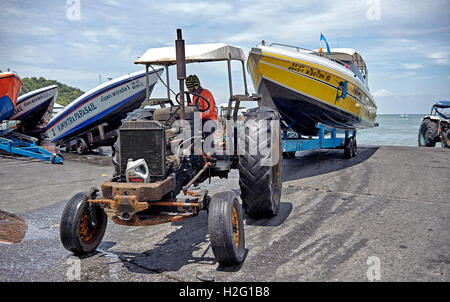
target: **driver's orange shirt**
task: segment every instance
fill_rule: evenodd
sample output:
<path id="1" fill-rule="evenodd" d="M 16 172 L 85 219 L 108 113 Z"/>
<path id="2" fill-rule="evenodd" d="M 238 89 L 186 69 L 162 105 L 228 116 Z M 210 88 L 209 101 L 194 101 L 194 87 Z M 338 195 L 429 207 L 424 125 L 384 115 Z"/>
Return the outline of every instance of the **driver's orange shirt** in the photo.
<path id="1" fill-rule="evenodd" d="M 202 89 L 201 93 L 199 93 L 209 101 L 210 105 L 209 109 L 204 112 L 201 112 L 201 118 L 204 119 L 210 119 L 218 121 L 215 101 L 213 96 L 210 91 L 206 89 Z M 192 96 L 192 103 L 188 104 L 190 105 L 194 105 L 197 100 L 198 97 L 199 100 L 198 105 L 200 109 L 204 109 L 208 108 L 208 105 L 206 101 L 200 97 L 196 96 Z"/>

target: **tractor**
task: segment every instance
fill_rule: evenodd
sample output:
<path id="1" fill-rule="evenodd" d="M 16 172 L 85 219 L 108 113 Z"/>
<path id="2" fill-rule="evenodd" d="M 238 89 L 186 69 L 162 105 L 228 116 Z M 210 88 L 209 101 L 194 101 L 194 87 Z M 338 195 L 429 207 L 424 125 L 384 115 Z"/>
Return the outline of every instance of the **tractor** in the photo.
<path id="1" fill-rule="evenodd" d="M 419 147 L 435 147 L 437 142 L 441 142 L 442 147 L 450 148 L 450 113 L 444 111 L 450 108 L 450 101 L 441 101 L 437 102 L 432 106 L 430 114 L 424 117 L 420 126 L 419 130 L 418 139 L 418 143 Z"/>
<path id="2" fill-rule="evenodd" d="M 167 88 L 167 98 L 149 99 L 149 89 L 148 84 L 146 102 L 161 108 L 141 108 L 129 113 L 118 130 L 118 138 L 114 146 L 113 164 L 115 168 L 113 177 L 98 188 L 94 187 L 88 191 L 75 194 L 67 203 L 62 214 L 60 226 L 60 235 L 63 247 L 77 255 L 92 253 L 100 243 L 104 235 L 108 219 L 118 224 L 128 226 L 147 226 L 178 221 L 197 216 L 201 210 L 207 210 L 210 241 L 215 258 L 220 265 L 226 266 L 239 264 L 244 260 L 245 244 L 243 219 L 245 214 L 256 219 L 276 216 L 279 212 L 281 189 L 281 162 L 282 158 L 280 116 L 276 109 L 260 106 L 261 95 L 248 93 L 245 66 L 245 54 L 241 48 L 225 44 L 206 44 L 186 45 L 178 28 L 174 47 L 151 48 L 134 62 L 145 65 L 148 77 L 149 69 L 156 65 L 165 67 L 166 81 L 159 79 Z M 186 65 L 190 63 L 205 63 L 227 61 L 229 98 L 225 120 L 218 121 L 220 137 L 204 137 L 202 128 L 196 127 L 202 109 L 198 102 L 202 96 L 193 92 L 185 91 Z M 214 177 L 226 178 L 232 169 L 239 169 L 240 201 L 235 192 L 227 191 L 209 195 L 207 190 L 196 189 L 197 185 Z M 233 94 L 231 60 L 242 62 L 244 94 Z M 246 111 L 244 122 L 238 129 L 237 117 L 241 102 L 256 102 L 257 106 Z M 169 86 L 169 68 L 172 64 L 176 67 L 179 92 L 175 93 Z M 210 140 L 214 140 L 215 153 L 211 156 L 203 151 Z M 197 102 L 193 104 L 187 100 L 197 97 Z"/>

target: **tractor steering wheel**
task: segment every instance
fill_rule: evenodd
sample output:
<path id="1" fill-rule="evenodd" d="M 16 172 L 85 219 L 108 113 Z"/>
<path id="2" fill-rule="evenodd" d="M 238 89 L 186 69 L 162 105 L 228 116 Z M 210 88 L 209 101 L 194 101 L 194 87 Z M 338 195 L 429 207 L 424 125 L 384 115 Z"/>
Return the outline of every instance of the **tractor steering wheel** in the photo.
<path id="1" fill-rule="evenodd" d="M 197 99 L 194 104 L 198 109 L 200 112 L 204 112 L 210 109 L 210 103 L 208 99 L 200 94 L 193 92 L 188 91 L 184 91 L 185 94 L 190 94 L 194 96 L 197 96 Z M 208 104 L 207 108 L 203 109 L 199 107 L 199 97 L 206 101 L 207 105 Z M 180 93 L 177 93 L 176 95 L 176 99 L 179 104 L 180 102 L 179 97 Z"/>

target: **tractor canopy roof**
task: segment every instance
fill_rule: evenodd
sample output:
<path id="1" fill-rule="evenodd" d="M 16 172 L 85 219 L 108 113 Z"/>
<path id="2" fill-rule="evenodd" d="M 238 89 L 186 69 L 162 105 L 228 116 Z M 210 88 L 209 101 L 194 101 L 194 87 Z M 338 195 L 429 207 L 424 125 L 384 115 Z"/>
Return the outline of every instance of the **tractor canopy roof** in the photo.
<path id="1" fill-rule="evenodd" d="M 440 102 L 436 102 L 433 106 L 437 108 L 450 108 L 450 101 L 438 101 Z"/>
<path id="2" fill-rule="evenodd" d="M 222 43 L 218 43 L 214 44 L 203 44 L 185 45 L 185 53 L 186 63 L 232 60 L 246 61 L 244 52 L 241 48 Z M 149 49 L 133 63 L 137 64 L 148 64 L 168 66 L 176 64 L 176 52 L 175 47 L 163 47 L 161 48 L 153 48 Z"/>

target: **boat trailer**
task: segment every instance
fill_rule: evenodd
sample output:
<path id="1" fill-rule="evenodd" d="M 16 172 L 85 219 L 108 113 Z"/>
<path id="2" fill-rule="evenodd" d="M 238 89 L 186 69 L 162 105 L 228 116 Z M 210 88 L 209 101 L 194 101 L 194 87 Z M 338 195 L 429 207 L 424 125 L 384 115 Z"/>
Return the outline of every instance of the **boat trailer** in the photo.
<path id="1" fill-rule="evenodd" d="M 356 135 L 356 129 L 344 129 L 334 128 L 317 122 L 316 126 L 319 131 L 317 138 L 299 138 L 299 134 L 295 132 L 286 129 L 282 129 L 282 143 L 283 157 L 287 158 L 294 157 L 296 151 L 301 151 L 323 149 L 337 149 L 344 148 L 344 158 L 350 158 L 356 155 L 357 150 Z M 344 137 L 337 137 L 337 134 L 344 134 Z M 328 133 L 332 134 L 329 137 L 324 136 Z"/>
<path id="2" fill-rule="evenodd" d="M 63 159 L 62 157 L 51 152 L 42 147 L 38 146 L 38 139 L 30 136 L 15 132 L 15 131 L 21 123 L 18 121 L 3 121 L 0 125 L 0 150 L 2 150 L 10 153 L 17 154 L 28 157 L 32 157 L 38 159 L 51 162 L 53 164 L 62 164 Z"/>

